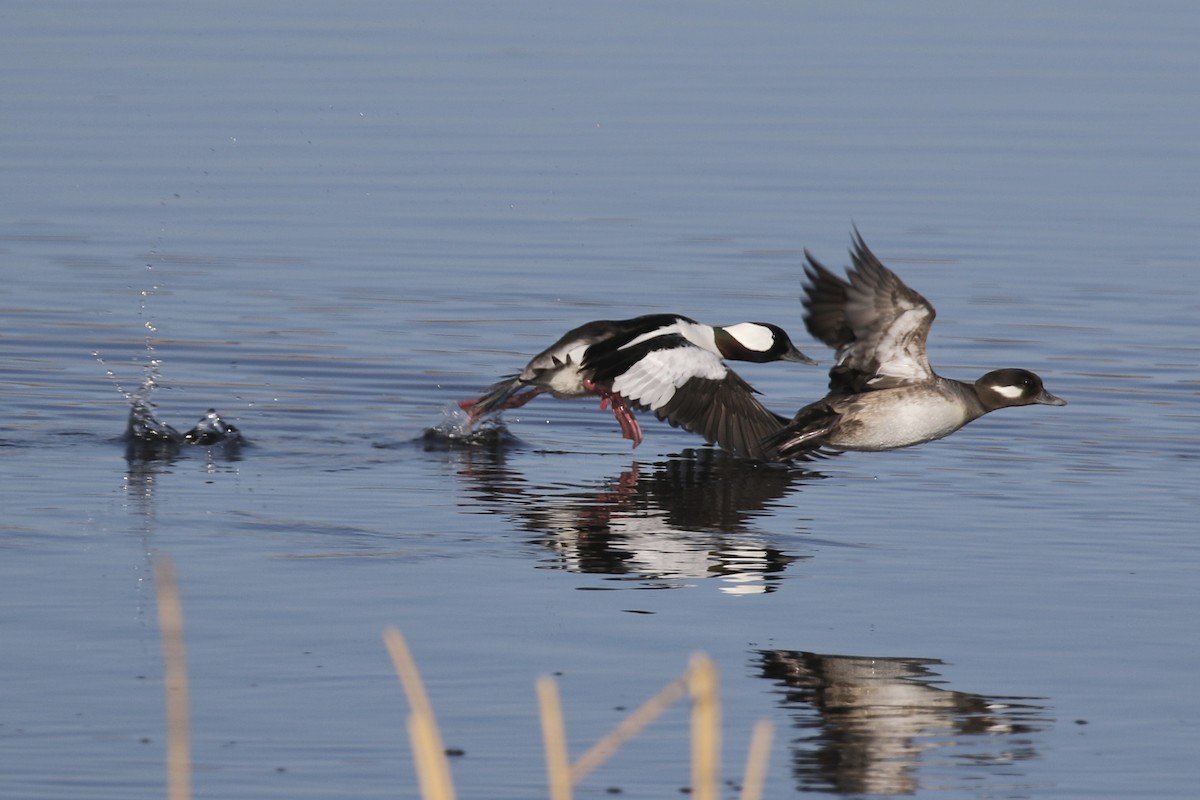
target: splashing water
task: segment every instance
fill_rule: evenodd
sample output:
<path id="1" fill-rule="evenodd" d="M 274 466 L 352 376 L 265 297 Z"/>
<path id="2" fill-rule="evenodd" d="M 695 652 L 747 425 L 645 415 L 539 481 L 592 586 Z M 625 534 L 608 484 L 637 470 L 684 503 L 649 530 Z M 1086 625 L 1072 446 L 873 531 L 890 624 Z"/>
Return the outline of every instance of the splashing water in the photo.
<path id="1" fill-rule="evenodd" d="M 208 446 L 220 443 L 237 447 L 243 442 L 240 432 L 234 425 L 225 421 L 215 410 L 210 408 L 191 429 L 183 433 L 157 418 L 152 395 L 161 383 L 162 360 L 156 354 L 154 341 L 159 329 L 151 318 L 143 323 L 146 332 L 144 343 L 146 355 L 141 382 L 133 392 L 126 390 L 98 351 L 93 351 L 93 355 L 104 369 L 107 378 L 129 403 L 130 408 L 125 431 L 122 438 L 131 457 L 146 458 L 169 457 L 177 453 L 182 445 Z M 145 318 L 147 301 L 160 290 L 158 284 L 139 292 L 139 315 Z M 147 264 L 147 269 L 153 269 L 152 264 Z"/>
<path id="2" fill-rule="evenodd" d="M 184 441 L 190 444 L 199 445 L 209 445 L 232 439 L 240 439 L 240 432 L 230 423 L 225 422 L 214 409 L 210 408 L 194 427 L 183 435 Z"/>
<path id="3" fill-rule="evenodd" d="M 500 419 L 498 415 L 484 420 L 473 427 L 468 425 L 468 416 L 458 408 L 448 406 L 443 411 L 443 420 L 441 424 L 426 429 L 421 437 L 422 446 L 427 450 L 447 450 L 459 448 L 475 448 L 498 449 L 516 440 Z"/>

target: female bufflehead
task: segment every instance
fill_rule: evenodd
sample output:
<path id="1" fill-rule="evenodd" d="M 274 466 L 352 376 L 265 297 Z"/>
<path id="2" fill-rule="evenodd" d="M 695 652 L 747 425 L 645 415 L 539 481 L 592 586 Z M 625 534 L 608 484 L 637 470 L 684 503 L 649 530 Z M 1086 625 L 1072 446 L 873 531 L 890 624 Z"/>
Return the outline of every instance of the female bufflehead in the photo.
<path id="1" fill-rule="evenodd" d="M 520 407 L 544 392 L 560 399 L 599 396 L 601 410 L 611 408 L 624 436 L 636 447 L 643 438 L 632 409 L 652 410 L 657 418 L 700 435 L 739 457 L 764 458 L 763 438 L 788 421 L 765 408 L 754 396 L 756 390 L 724 364 L 724 359 L 757 362 L 787 361 L 815 364 L 795 347 L 783 329 L 771 324 L 745 322 L 725 327 L 708 326 L 679 315 L 657 314 L 617 321 L 591 321 L 568 332 L 553 345 L 533 358 L 520 374 L 507 377 L 487 388 L 479 398 L 460 401 L 459 406 L 469 414 L 468 427 L 487 414 Z"/>
<path id="2" fill-rule="evenodd" d="M 1046 391 L 1039 376 L 1022 368 L 991 371 L 973 383 L 944 378 L 933 372 L 926 355 L 926 338 L 936 313 L 931 305 L 878 260 L 855 229 L 847 282 L 836 276 L 806 251 L 805 324 L 812 335 L 837 351 L 837 363 L 830 370 L 829 393 L 822 399 L 801 408 L 785 427 L 764 440 L 770 455 L 783 459 L 834 451 L 877 451 L 906 447 L 945 437 L 987 413 L 1004 407 L 1037 404 L 1064 406 L 1067 402 Z"/>

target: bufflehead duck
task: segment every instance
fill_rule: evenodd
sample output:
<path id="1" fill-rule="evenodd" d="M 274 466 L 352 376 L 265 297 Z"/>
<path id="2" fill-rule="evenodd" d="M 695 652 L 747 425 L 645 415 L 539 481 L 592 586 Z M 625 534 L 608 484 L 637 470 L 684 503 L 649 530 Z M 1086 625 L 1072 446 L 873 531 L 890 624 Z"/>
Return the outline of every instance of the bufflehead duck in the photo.
<path id="1" fill-rule="evenodd" d="M 989 372 L 973 383 L 944 378 L 933 372 L 926 355 L 926 339 L 935 315 L 934 307 L 879 261 L 855 229 L 847 282 L 835 275 L 806 251 L 805 324 L 812 335 L 837 351 L 837 362 L 830 370 L 829 393 L 822 399 L 800 409 L 786 426 L 764 440 L 770 454 L 781 459 L 841 451 L 878 451 L 906 447 L 945 437 L 987 413 L 1004 407 L 1037 404 L 1064 406 L 1067 402 L 1047 391 L 1038 375 L 1023 369 L 1002 369 Z"/>
<path id="2" fill-rule="evenodd" d="M 786 332 L 772 324 L 747 322 L 716 328 L 679 315 L 656 314 L 616 321 L 605 320 L 589 322 L 566 333 L 556 343 L 533 358 L 520 374 L 504 378 L 486 389 L 479 398 L 460 401 L 459 406 L 469 414 L 468 427 L 485 415 L 520 407 L 544 392 L 561 399 L 599 396 L 601 410 L 611 408 L 624 436 L 636 447 L 643 439 L 641 430 L 632 409 L 651 410 L 658 419 L 700 435 L 739 457 L 764 458 L 763 438 L 788 420 L 766 409 L 754 395 L 756 390 L 724 364 L 724 359 L 755 362 L 787 361 L 816 364 L 795 347 Z"/>

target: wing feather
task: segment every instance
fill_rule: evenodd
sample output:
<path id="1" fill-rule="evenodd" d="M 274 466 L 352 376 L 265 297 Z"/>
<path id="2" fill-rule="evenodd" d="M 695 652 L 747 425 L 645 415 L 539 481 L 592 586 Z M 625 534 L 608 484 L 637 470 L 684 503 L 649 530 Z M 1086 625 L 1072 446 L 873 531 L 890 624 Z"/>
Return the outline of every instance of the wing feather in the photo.
<path id="1" fill-rule="evenodd" d="M 936 313 L 927 300 L 909 287 L 874 255 L 856 229 L 851 254 L 853 266 L 847 270 L 847 281 L 837 277 L 806 251 L 806 271 L 805 322 L 811 334 L 837 351 L 837 363 L 830 372 L 830 388 L 833 393 L 844 394 L 920 383 L 934 378 L 926 353 L 926 339 Z"/>

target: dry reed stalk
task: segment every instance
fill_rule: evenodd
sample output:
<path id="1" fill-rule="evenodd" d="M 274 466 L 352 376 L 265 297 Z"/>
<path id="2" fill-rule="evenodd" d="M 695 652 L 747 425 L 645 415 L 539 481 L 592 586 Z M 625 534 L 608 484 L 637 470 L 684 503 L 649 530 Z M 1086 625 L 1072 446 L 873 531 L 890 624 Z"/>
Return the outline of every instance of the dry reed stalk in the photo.
<path id="1" fill-rule="evenodd" d="M 771 722 L 765 719 L 759 721 L 754 728 L 748 752 L 740 796 L 740 800 L 761 800 L 771 743 L 773 735 L 773 726 Z"/>
<path id="2" fill-rule="evenodd" d="M 687 693 L 692 696 L 692 795 L 699 800 L 719 800 L 721 717 L 718 674 L 715 664 L 704 654 L 693 655 L 687 670 L 630 714 L 572 765 L 569 759 L 561 702 L 556 682 L 549 676 L 538 679 L 537 686 L 550 800 L 572 800 L 572 787 Z M 408 727 L 420 782 L 422 800 L 454 800 L 455 796 L 445 751 L 431 706 L 412 655 L 399 631 L 390 627 L 384 631 L 384 639 L 412 709 Z M 764 719 L 755 726 L 748 756 L 740 800 L 760 800 L 772 735 L 772 724 Z"/>
<path id="3" fill-rule="evenodd" d="M 402 635 L 395 628 L 389 627 L 384 631 L 384 640 L 412 710 L 408 723 L 408 729 L 423 800 L 455 800 L 455 793 L 442 739 L 418 670 Z"/>
<path id="4" fill-rule="evenodd" d="M 645 727 L 687 692 L 687 678 L 686 674 L 670 682 L 658 693 L 629 715 L 608 734 L 595 744 L 571 766 L 571 783 L 576 784 L 586 775 L 605 761 L 626 742 L 635 736 Z"/>
<path id="5" fill-rule="evenodd" d="M 686 677 L 693 704 L 691 717 L 692 731 L 692 796 L 697 800 L 717 800 L 719 792 L 720 754 L 720 712 L 717 669 L 714 663 L 705 655 L 697 654 L 692 657 Z"/>
<path id="6" fill-rule="evenodd" d="M 565 728 L 557 685 L 553 678 L 545 676 L 538 680 L 537 688 L 544 745 L 550 800 L 572 800 L 572 779 L 567 747 Z"/>
<path id="7" fill-rule="evenodd" d="M 157 557 L 154 562 L 155 588 L 164 661 L 164 677 L 166 716 L 168 800 L 191 800 L 191 774 L 189 728 L 189 696 L 182 608 L 173 564 L 167 557 Z"/>

